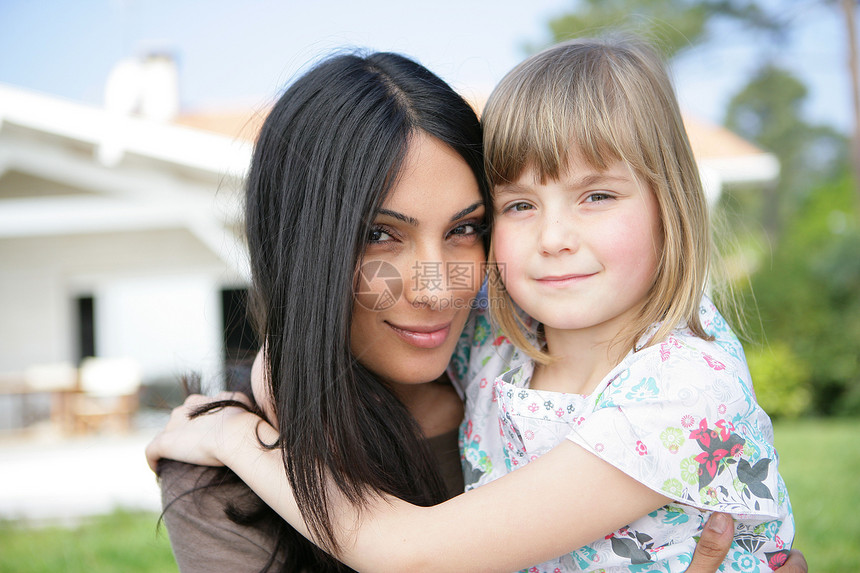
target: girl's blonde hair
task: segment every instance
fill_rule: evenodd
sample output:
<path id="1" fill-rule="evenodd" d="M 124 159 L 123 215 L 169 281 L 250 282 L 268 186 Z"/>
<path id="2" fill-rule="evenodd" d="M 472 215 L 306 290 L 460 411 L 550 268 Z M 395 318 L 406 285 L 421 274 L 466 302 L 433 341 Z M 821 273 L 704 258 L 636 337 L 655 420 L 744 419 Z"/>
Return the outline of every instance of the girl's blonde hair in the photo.
<path id="1" fill-rule="evenodd" d="M 630 350 L 655 321 L 661 324 L 649 341 L 659 341 L 684 320 L 696 335 L 708 339 L 699 321 L 698 308 L 705 288 L 712 249 L 706 199 L 670 79 L 659 55 L 648 44 L 629 38 L 615 39 L 579 39 L 556 45 L 523 61 L 503 78 L 488 100 L 483 115 L 486 169 L 492 185 L 516 181 L 526 169 L 533 169 L 542 180 L 559 178 L 566 171 L 571 153 L 576 153 L 595 170 L 604 170 L 617 161 L 623 161 L 655 194 L 659 207 L 663 244 L 653 285 L 637 318 L 616 340 Z M 529 342 L 525 325 L 503 285 L 503 270 L 491 264 L 497 275 L 490 280 L 490 299 L 494 319 L 510 340 L 539 362 L 549 363 L 552 357 Z"/>

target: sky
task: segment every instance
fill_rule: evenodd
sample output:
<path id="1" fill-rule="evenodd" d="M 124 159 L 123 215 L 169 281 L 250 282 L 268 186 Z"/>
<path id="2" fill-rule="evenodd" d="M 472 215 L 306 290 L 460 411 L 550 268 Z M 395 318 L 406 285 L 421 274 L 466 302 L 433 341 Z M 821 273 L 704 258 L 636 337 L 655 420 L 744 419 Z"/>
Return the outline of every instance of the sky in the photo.
<path id="1" fill-rule="evenodd" d="M 540 45 L 548 40 L 547 20 L 577 5 L 576 0 L 439 0 L 418 3 L 404 0 L 319 1 L 271 0 L 0 0 L 0 82 L 94 105 L 102 104 L 105 79 L 118 60 L 152 51 L 170 51 L 179 62 L 181 105 L 186 110 L 231 109 L 269 104 L 298 72 L 332 51 L 346 48 L 397 51 L 417 59 L 467 96 L 483 100 L 503 74 L 526 56 L 525 45 Z M 786 45 L 768 46 L 733 25 L 719 26 L 710 45 L 691 49 L 671 66 L 682 109 L 709 121 L 721 123 L 729 99 L 762 61 L 756 55 L 765 52 L 799 76 L 811 88 L 806 119 L 849 132 L 851 115 L 844 28 L 836 8 L 825 6 L 822 0 L 762 0 L 790 19 L 794 26 Z"/>

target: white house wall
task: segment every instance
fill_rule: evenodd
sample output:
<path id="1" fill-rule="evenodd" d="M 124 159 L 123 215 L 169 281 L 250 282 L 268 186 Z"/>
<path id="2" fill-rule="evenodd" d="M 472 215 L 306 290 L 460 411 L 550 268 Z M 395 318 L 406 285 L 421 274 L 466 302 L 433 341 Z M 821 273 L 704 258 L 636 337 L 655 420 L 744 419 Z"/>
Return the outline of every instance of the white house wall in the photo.
<path id="1" fill-rule="evenodd" d="M 145 382 L 195 371 L 208 375 L 217 373 L 223 361 L 220 290 L 247 285 L 248 261 L 238 234 L 242 179 L 250 157 L 250 143 L 189 128 L 122 115 L 0 85 L 0 377 L 12 379 L 32 365 L 62 362 L 76 363 L 79 357 L 79 297 L 93 297 L 94 349 L 99 357 L 132 357 L 141 365 Z"/>
<path id="2" fill-rule="evenodd" d="M 11 268 L 4 259 L 0 276 L 0 361 L 0 372 L 21 372 L 30 365 L 67 361 L 72 362 L 74 357 L 70 302 L 56 280 L 56 273 L 46 268 Z"/>
<path id="3" fill-rule="evenodd" d="M 171 376 L 190 367 L 210 373 L 222 356 L 220 303 L 217 295 L 221 288 L 242 285 L 242 279 L 226 268 L 223 261 L 189 231 L 183 229 L 148 231 L 2 239 L 0 243 L 0 372 L 20 371 L 33 364 L 77 360 L 75 298 L 92 295 L 95 299 L 96 347 L 99 356 L 131 356 L 140 360 L 147 379 Z M 158 327 L 151 332 L 146 329 L 156 323 Z"/>
<path id="4" fill-rule="evenodd" d="M 111 357 L 132 357 L 143 367 L 144 377 L 150 379 L 175 378 L 179 375 L 194 372 L 200 372 L 207 381 L 217 375 L 222 362 L 221 315 L 218 284 L 205 274 L 155 276 L 122 278 L 104 281 L 95 290 L 96 347 L 100 356 Z"/>

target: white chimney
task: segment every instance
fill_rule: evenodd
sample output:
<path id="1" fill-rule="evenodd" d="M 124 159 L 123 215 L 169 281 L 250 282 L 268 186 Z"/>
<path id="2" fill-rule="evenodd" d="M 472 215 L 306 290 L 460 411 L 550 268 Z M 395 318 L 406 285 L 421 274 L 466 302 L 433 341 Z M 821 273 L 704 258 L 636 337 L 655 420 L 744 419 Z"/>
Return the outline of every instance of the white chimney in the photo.
<path id="1" fill-rule="evenodd" d="M 96 150 L 97 157 L 105 166 L 115 166 L 120 162 L 125 154 L 128 118 L 133 115 L 160 122 L 171 122 L 177 117 L 179 110 L 178 75 L 177 68 L 172 56 L 163 52 L 155 52 L 140 58 L 131 58 L 122 60 L 110 71 L 105 88 L 105 108 L 112 120 L 106 124 L 102 139 Z"/>
<path id="2" fill-rule="evenodd" d="M 143 57 L 121 60 L 112 70 L 107 80 L 105 92 L 105 107 L 110 112 L 125 116 L 134 114 L 156 121 L 169 122 L 176 118 L 179 108 L 178 71 L 173 57 L 166 53 L 150 53 Z"/>
<path id="3" fill-rule="evenodd" d="M 137 59 L 124 59 L 117 63 L 111 71 L 108 77 L 105 88 L 105 108 L 113 114 L 122 115 L 130 115 L 138 112 L 142 93 L 143 72 L 141 62 Z"/>
<path id="4" fill-rule="evenodd" d="M 153 53 L 146 56 L 143 61 L 144 82 L 140 112 L 144 117 L 155 120 L 167 122 L 175 119 L 179 112 L 179 95 L 177 66 L 172 56 L 166 53 Z"/>

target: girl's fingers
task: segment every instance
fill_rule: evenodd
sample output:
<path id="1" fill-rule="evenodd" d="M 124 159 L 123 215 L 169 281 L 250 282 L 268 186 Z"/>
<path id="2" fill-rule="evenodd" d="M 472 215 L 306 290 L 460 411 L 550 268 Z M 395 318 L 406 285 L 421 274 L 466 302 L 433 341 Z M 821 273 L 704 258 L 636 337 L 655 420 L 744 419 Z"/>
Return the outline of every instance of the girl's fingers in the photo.
<path id="1" fill-rule="evenodd" d="M 200 394 L 189 394 L 183 403 L 183 406 L 193 408 L 198 407 L 207 403 L 214 399 Z"/>
<path id="2" fill-rule="evenodd" d="M 252 405 L 251 400 L 247 396 L 247 395 L 241 392 L 229 392 L 225 391 L 219 393 L 216 397 L 217 400 L 231 400 L 243 403 L 250 408 Z"/>
<path id="3" fill-rule="evenodd" d="M 145 449 L 145 454 L 148 466 L 158 476 L 157 465 L 159 461 L 163 456 L 162 441 L 164 438 L 165 430 L 161 430 L 147 445 Z"/>

